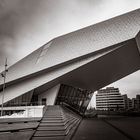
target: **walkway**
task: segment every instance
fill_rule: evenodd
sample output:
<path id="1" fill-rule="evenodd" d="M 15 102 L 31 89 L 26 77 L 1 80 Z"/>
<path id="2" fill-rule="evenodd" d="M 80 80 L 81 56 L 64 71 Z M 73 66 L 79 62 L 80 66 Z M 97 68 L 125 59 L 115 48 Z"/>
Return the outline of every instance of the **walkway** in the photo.
<path id="1" fill-rule="evenodd" d="M 138 140 L 140 139 L 139 135 L 140 129 L 140 117 L 133 117 L 129 118 L 116 118 L 114 119 L 112 118 L 104 120 L 100 119 L 84 119 L 79 126 L 78 129 L 73 137 L 73 139 L 72 140 L 108 140 Z"/>

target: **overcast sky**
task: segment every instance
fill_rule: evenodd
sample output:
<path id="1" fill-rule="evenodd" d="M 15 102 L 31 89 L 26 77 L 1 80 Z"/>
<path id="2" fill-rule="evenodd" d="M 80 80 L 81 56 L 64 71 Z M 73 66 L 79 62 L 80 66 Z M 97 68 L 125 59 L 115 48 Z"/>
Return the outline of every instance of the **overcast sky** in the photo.
<path id="1" fill-rule="evenodd" d="M 127 12 L 136 9 L 140 7 L 140 0 L 0 0 L 0 71 L 4 70 L 3 69 L 4 61 L 5 57 L 8 57 L 8 64 L 11 65 L 27 55 L 41 46 L 53 38 L 58 36 L 96 23 Z M 140 79 L 140 71 L 137 72 L 119 81 L 112 85 L 120 88 L 122 94 L 127 93 L 131 97 L 140 92 L 140 85 L 139 87 Z"/>

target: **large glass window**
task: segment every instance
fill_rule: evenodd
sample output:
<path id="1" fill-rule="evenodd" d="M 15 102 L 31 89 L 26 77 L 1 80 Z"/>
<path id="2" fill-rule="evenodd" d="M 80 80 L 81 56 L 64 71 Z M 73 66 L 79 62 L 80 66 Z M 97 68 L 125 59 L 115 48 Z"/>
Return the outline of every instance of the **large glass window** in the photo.
<path id="1" fill-rule="evenodd" d="M 77 88 L 70 86 L 62 84 L 59 91 L 58 96 L 56 100 L 56 104 L 58 105 L 63 104 L 65 104 L 72 108 L 81 114 L 85 114 L 83 113 L 85 112 L 90 101 L 92 96 L 92 92 L 88 90 Z"/>

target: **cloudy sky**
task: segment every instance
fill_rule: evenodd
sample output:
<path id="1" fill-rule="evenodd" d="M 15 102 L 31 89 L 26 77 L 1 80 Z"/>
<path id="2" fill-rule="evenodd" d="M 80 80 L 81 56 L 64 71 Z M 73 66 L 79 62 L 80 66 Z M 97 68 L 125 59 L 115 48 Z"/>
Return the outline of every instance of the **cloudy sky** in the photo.
<path id="1" fill-rule="evenodd" d="M 8 62 L 9 66 L 13 64 L 24 57 L 44 44 L 53 38 L 84 27 L 91 25 L 127 12 L 136 9 L 140 7 L 140 0 L 0 0 L 0 71 L 4 70 L 3 69 L 4 61 L 5 57 L 8 57 Z M 122 93 L 127 93 L 131 97 L 140 92 L 140 85 L 139 87 L 140 80 L 140 71 L 137 72 L 113 84 L 114 87 L 119 87 Z"/>

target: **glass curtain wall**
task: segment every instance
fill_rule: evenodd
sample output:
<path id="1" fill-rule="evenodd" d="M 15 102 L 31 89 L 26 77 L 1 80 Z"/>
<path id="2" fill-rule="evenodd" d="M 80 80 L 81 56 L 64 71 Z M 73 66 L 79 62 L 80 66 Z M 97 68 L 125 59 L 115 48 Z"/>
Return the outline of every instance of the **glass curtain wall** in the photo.
<path id="1" fill-rule="evenodd" d="M 91 91 L 79 88 L 77 88 L 70 86 L 62 84 L 60 87 L 60 89 L 57 97 L 56 102 L 57 105 L 64 104 L 68 106 L 76 111 L 81 114 L 84 114 L 90 101 L 93 94 Z"/>

